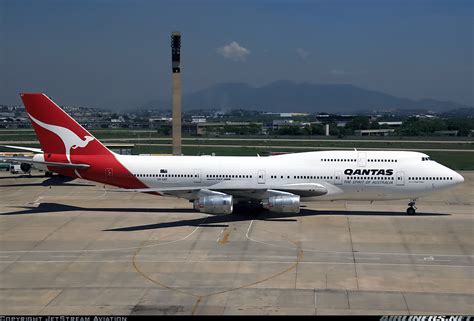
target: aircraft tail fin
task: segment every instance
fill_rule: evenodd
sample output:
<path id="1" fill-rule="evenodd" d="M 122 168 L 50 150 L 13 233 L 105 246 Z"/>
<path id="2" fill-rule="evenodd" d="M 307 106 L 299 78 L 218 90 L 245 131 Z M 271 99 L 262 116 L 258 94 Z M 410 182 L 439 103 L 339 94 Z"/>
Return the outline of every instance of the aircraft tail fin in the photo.
<path id="1" fill-rule="evenodd" d="M 93 181 L 125 188 L 146 188 L 147 186 L 142 182 L 127 168 L 121 162 L 118 155 L 113 153 L 48 97 L 42 93 L 22 93 L 21 97 L 40 143 L 43 154 L 29 162 L 46 166 L 50 171 L 59 173 L 66 176 L 77 177 Z"/>
<path id="2" fill-rule="evenodd" d="M 70 154 L 73 149 L 75 155 L 104 155 L 112 153 L 82 126 L 78 123 L 47 96 L 42 93 L 22 93 L 21 97 L 25 106 L 28 115 L 32 122 L 32 124 L 42 149 L 45 154 L 64 154 L 70 163 Z"/>

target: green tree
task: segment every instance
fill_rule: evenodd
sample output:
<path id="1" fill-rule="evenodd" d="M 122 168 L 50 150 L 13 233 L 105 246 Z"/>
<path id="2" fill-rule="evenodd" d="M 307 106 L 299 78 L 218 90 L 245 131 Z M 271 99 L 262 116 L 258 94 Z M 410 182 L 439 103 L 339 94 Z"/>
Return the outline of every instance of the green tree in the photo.
<path id="1" fill-rule="evenodd" d="M 325 135 L 325 126 L 321 124 L 311 124 L 311 135 Z"/>
<path id="2" fill-rule="evenodd" d="M 452 119 L 447 119 L 446 122 L 448 130 L 458 130 L 458 136 L 469 136 L 471 132 L 474 128 L 474 119 L 470 118 L 462 119 L 458 118 L 454 118 Z"/>
<path id="3" fill-rule="evenodd" d="M 367 116 L 356 116 L 352 121 L 346 124 L 346 128 L 354 130 L 360 130 L 369 129 L 370 123 L 369 117 Z"/>
<path id="4" fill-rule="evenodd" d="M 299 126 L 297 125 L 287 125 L 280 128 L 279 127 L 278 134 L 281 135 L 301 135 L 303 134 Z"/>
<path id="5" fill-rule="evenodd" d="M 446 130 L 448 128 L 444 120 L 438 118 L 430 119 L 422 119 L 415 117 L 411 117 L 404 122 L 397 132 L 399 135 L 412 136 L 416 136 L 433 134 L 435 131 Z"/>

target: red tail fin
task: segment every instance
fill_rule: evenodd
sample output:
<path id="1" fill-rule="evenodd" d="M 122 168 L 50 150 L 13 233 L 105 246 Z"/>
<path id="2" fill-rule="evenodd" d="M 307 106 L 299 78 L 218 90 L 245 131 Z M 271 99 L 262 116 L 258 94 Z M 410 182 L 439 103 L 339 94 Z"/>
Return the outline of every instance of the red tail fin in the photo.
<path id="1" fill-rule="evenodd" d="M 70 155 L 106 155 L 112 153 L 85 129 L 43 93 L 23 93 L 21 96 L 27 112 L 32 122 L 33 127 L 39 140 L 42 149 L 45 154 L 52 154 L 65 155 L 68 161 L 71 162 Z"/>
<path id="2" fill-rule="evenodd" d="M 40 93 L 25 93 L 21 96 L 42 148 L 45 162 L 54 162 L 78 164 L 88 164 L 88 168 L 76 170 L 48 165 L 49 170 L 68 176 L 77 177 L 126 188 L 143 188 L 148 187 L 138 179 L 126 168 L 120 162 L 115 155 L 96 139 L 85 129 L 44 94 Z"/>

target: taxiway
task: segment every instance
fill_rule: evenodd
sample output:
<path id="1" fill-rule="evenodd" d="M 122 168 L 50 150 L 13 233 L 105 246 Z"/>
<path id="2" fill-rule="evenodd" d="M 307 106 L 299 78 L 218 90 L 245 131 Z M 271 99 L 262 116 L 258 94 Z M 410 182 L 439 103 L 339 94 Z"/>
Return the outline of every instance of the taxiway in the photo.
<path id="1" fill-rule="evenodd" d="M 242 212 L 224 216 L 210 216 L 195 212 L 186 200 L 142 194 L 105 192 L 101 185 L 79 180 L 61 182 L 56 178 L 45 178 L 36 173 L 32 177 L 13 175 L 3 172 L 0 176 L 0 314 L 28 313 L 33 314 L 474 314 L 474 215 L 473 206 L 474 172 L 462 172 L 465 183 L 449 191 L 419 199 L 417 216 L 406 215 L 406 201 L 374 202 L 308 202 L 299 215 Z"/>

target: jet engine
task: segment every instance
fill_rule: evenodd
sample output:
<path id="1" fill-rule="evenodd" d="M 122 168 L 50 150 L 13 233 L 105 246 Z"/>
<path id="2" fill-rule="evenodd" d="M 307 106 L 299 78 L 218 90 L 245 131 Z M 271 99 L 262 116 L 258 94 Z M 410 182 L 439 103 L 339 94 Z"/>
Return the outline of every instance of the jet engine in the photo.
<path id="1" fill-rule="evenodd" d="M 31 166 L 32 168 L 31 164 L 27 163 L 21 163 L 20 165 L 20 169 L 25 173 L 29 173 L 31 170 Z"/>
<path id="2" fill-rule="evenodd" d="M 194 209 L 198 210 L 203 213 L 214 214 L 216 215 L 231 214 L 233 210 L 233 199 L 231 195 L 210 195 L 208 196 L 204 196 L 197 199 L 193 202 Z"/>
<path id="3" fill-rule="evenodd" d="M 272 212 L 293 213 L 300 213 L 300 196 L 296 195 L 282 195 L 280 196 L 273 196 L 266 199 L 262 200 L 262 204 L 263 208 L 267 209 Z"/>

